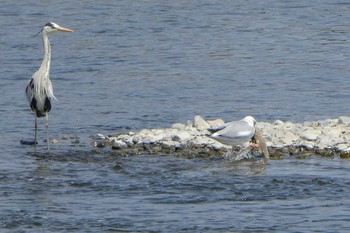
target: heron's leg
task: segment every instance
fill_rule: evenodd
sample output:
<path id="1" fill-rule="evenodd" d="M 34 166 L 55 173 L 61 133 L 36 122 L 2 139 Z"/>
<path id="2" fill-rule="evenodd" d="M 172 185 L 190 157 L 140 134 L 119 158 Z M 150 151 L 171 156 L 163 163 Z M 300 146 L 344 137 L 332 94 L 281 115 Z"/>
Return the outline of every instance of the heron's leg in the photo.
<path id="1" fill-rule="evenodd" d="M 36 150 L 37 138 L 38 127 L 37 120 L 37 116 L 35 112 L 35 136 L 34 147 Z"/>
<path id="2" fill-rule="evenodd" d="M 48 130 L 49 125 L 48 122 L 48 112 L 46 112 L 46 126 L 45 124 L 46 131 L 47 145 L 48 151 L 49 149 L 50 143 L 49 139 Z"/>

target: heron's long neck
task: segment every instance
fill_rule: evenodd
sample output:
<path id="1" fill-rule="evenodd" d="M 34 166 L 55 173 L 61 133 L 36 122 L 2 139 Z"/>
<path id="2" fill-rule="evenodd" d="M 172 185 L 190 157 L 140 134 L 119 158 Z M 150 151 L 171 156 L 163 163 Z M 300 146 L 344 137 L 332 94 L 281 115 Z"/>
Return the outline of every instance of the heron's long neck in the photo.
<path id="1" fill-rule="evenodd" d="M 47 33 L 43 32 L 42 35 L 43 42 L 44 48 L 44 55 L 42 63 L 39 69 L 41 72 L 45 72 L 45 75 L 42 76 L 45 77 L 49 78 L 50 69 L 51 57 L 51 48 Z"/>

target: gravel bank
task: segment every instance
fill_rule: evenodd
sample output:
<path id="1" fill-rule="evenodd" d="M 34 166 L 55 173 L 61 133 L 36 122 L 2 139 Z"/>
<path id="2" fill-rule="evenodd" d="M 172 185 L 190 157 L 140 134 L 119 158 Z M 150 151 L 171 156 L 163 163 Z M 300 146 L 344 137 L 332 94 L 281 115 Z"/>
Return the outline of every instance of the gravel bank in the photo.
<path id="1" fill-rule="evenodd" d="M 200 116 L 195 116 L 193 121 L 189 121 L 185 124 L 181 123 L 175 123 L 170 128 L 156 129 L 145 129 L 135 132 L 131 132 L 111 136 L 97 135 L 92 138 L 92 146 L 100 148 L 109 147 L 121 154 L 128 155 L 143 153 L 167 153 L 178 154 L 190 157 L 230 157 L 238 160 L 246 158 L 254 158 L 263 156 L 263 152 L 261 149 L 233 150 L 231 146 L 224 145 L 206 136 L 209 132 L 206 130 L 211 127 L 216 127 L 224 123 L 223 119 L 209 120 L 205 120 Z M 278 120 L 271 123 L 267 122 L 257 122 L 256 129 L 266 141 L 267 148 L 272 158 L 278 158 L 288 155 L 300 155 L 304 156 L 311 153 L 326 156 L 333 156 L 337 154 L 342 158 L 349 158 L 350 152 L 350 117 L 343 116 L 336 119 L 299 123 L 285 122 Z"/>

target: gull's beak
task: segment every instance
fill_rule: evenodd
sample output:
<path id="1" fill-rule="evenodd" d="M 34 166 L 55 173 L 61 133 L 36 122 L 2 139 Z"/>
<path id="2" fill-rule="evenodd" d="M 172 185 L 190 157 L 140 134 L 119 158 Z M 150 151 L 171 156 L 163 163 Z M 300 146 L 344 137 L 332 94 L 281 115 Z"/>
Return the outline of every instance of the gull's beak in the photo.
<path id="1" fill-rule="evenodd" d="M 60 26 L 55 28 L 57 29 L 57 30 L 61 32 L 73 32 L 73 30 L 68 28 L 66 28 Z"/>

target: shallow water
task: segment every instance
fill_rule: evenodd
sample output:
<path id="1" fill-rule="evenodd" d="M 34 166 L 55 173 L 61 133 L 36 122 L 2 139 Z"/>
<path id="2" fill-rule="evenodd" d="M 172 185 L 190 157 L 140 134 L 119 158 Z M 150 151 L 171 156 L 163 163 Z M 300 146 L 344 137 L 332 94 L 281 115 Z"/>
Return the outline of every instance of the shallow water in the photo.
<path id="1" fill-rule="evenodd" d="M 180 231 L 195 232 L 211 231 L 268 232 L 274 231 L 281 232 L 346 232 L 349 227 L 350 216 L 349 212 L 350 204 L 348 197 L 350 183 L 347 179 L 350 167 L 350 162 L 337 159 L 324 159 L 317 157 L 299 160 L 292 158 L 270 161 L 266 166 L 256 162 L 231 162 L 226 160 L 192 159 L 170 156 L 150 156 L 120 157 L 104 153 L 76 153 L 72 152 L 63 154 L 54 151 L 49 155 L 44 154 L 33 156 L 27 154 L 15 165 L 9 164 L 8 168 L 3 168 L 0 175 L 2 195 L 0 197 L 2 209 L 0 217 L 3 228 L 12 232 L 36 232 L 41 231 L 64 232 L 129 231 L 154 232 L 176 232 Z"/>
<path id="2" fill-rule="evenodd" d="M 231 1 L 214 3 L 210 1 L 176 1 L 169 3 L 154 1 L 44 1 L 27 1 L 22 4 L 5 1 L 0 2 L 0 25 L 2 32 L 0 39 L 1 102 L 0 175 L 0 226 L 4 232 L 94 232 L 109 231 L 176 232 L 180 231 L 195 232 L 227 231 L 254 232 L 346 232 L 349 227 L 349 161 L 335 158 L 326 159 L 314 156 L 303 159 L 287 157 L 282 160 L 271 160 L 265 166 L 255 162 L 238 162 L 216 159 L 189 159 L 167 155 L 143 155 L 131 157 L 120 157 L 110 150 L 96 150 L 91 147 L 89 136 L 97 133 L 112 134 L 145 128 L 167 127 L 176 122 L 184 123 L 198 113 L 208 119 L 219 118 L 233 120 L 251 114 L 261 121 L 287 120 L 297 122 L 335 118 L 350 113 L 349 96 L 349 11 L 350 5 L 342 1 Z M 60 139 L 63 135 L 78 138 L 81 143 L 73 143 L 69 140 L 53 145 L 49 153 L 45 151 L 44 134 L 42 119 L 38 150 L 35 154 L 32 147 L 20 145 L 19 140 L 32 138 L 34 120 L 24 97 L 25 86 L 33 72 L 39 67 L 42 57 L 41 37 L 33 37 L 48 20 L 75 29 L 74 33 L 51 36 L 53 55 L 51 77 L 58 102 L 54 102 L 50 117 L 50 137 Z"/>

